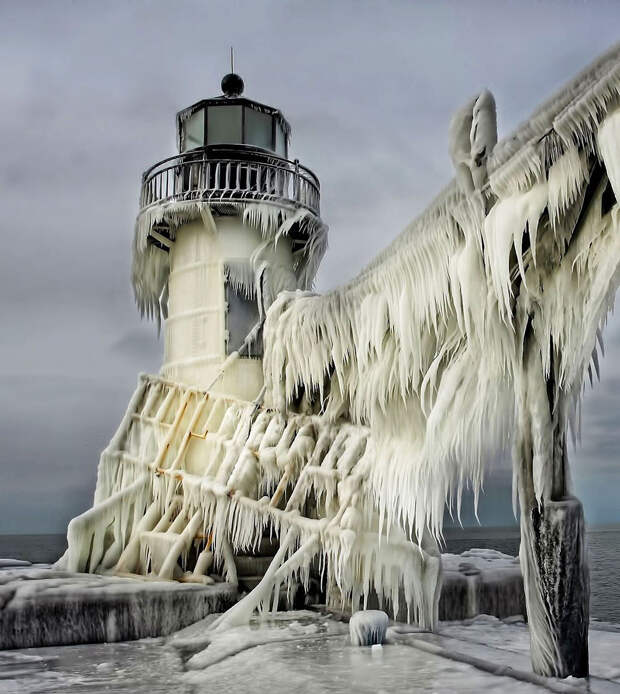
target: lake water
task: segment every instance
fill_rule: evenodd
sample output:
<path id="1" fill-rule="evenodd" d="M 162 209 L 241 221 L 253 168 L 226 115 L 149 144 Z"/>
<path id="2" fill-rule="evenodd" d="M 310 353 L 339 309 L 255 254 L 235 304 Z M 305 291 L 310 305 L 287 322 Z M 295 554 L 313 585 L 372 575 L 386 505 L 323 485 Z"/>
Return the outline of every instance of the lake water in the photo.
<path id="1" fill-rule="evenodd" d="M 590 559 L 591 587 L 591 617 L 604 621 L 620 623 L 620 525 L 603 528 L 597 528 L 587 532 L 587 541 Z M 468 528 L 464 529 L 448 528 L 446 532 L 446 546 L 443 551 L 459 553 L 472 548 L 490 548 L 515 556 L 519 550 L 519 536 L 517 528 Z M 53 535 L 0 535 L 0 557 L 8 557 L 36 562 L 49 563 L 53 562 L 62 555 L 66 548 L 66 539 L 64 535 Z"/>

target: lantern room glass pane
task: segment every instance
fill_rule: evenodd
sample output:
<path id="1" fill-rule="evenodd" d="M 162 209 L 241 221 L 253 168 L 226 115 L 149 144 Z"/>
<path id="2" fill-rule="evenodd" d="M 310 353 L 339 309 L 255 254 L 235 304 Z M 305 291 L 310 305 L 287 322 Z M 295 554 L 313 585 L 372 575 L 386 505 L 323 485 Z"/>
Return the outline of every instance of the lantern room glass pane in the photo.
<path id="1" fill-rule="evenodd" d="M 226 105 L 224 106 L 211 106 L 208 108 L 207 137 L 207 144 L 240 144 L 242 141 L 242 106 L 238 105 Z"/>
<path id="2" fill-rule="evenodd" d="M 284 133 L 280 124 L 276 121 L 275 132 L 275 153 L 282 157 L 286 157 L 286 139 Z"/>
<path id="3" fill-rule="evenodd" d="M 198 147 L 204 146 L 204 109 L 201 109 L 190 116 L 185 122 L 183 126 L 184 130 L 183 151 L 186 151 Z"/>
<path id="4" fill-rule="evenodd" d="M 272 134 L 272 116 L 255 110 L 248 107 L 245 112 L 245 143 L 273 151 Z"/>

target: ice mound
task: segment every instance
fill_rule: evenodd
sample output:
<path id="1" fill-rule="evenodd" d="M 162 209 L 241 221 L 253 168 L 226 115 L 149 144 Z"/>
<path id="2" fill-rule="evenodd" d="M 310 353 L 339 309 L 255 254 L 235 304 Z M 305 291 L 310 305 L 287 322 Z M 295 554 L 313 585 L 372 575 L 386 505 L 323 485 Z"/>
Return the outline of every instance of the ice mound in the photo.
<path id="1" fill-rule="evenodd" d="M 12 568 L 21 567 L 31 566 L 31 562 L 17 559 L 9 558 L 0 558 L 0 569 Z"/>
<path id="2" fill-rule="evenodd" d="M 439 608 L 439 619 L 443 621 L 470 619 L 480 614 L 492 615 L 501 619 L 516 615 L 524 615 L 526 611 L 524 591 L 519 559 L 492 549 L 470 549 L 458 555 L 441 554 L 443 580 Z"/>
<path id="3" fill-rule="evenodd" d="M 384 612 L 379 610 L 366 610 L 354 613 L 351 618 L 349 624 L 349 629 L 351 644 L 358 646 L 371 646 L 383 643 L 388 625 L 389 621 L 388 615 Z"/>

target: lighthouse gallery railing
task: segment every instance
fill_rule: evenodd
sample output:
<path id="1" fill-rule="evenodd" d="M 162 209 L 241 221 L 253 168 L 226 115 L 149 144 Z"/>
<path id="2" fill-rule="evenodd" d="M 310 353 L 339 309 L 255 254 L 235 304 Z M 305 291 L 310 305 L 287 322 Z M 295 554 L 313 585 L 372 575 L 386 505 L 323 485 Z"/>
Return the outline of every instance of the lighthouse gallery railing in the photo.
<path id="1" fill-rule="evenodd" d="M 318 179 L 312 171 L 295 161 L 291 161 L 252 147 L 231 145 L 223 146 L 211 145 L 162 160 L 144 172 L 140 196 L 140 210 L 152 205 L 181 200 L 203 200 L 213 202 L 233 202 L 237 201 L 274 202 L 305 208 L 320 216 L 320 188 Z"/>

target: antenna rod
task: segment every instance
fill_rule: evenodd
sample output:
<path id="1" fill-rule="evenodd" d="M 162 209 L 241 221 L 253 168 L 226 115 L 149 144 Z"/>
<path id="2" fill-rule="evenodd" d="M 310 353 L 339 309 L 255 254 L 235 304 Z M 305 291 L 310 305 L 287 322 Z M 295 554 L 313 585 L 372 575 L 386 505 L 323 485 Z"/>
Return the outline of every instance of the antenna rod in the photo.
<path id="1" fill-rule="evenodd" d="M 232 46 L 230 48 L 230 55 L 231 69 L 231 73 L 234 73 L 234 50 Z"/>

